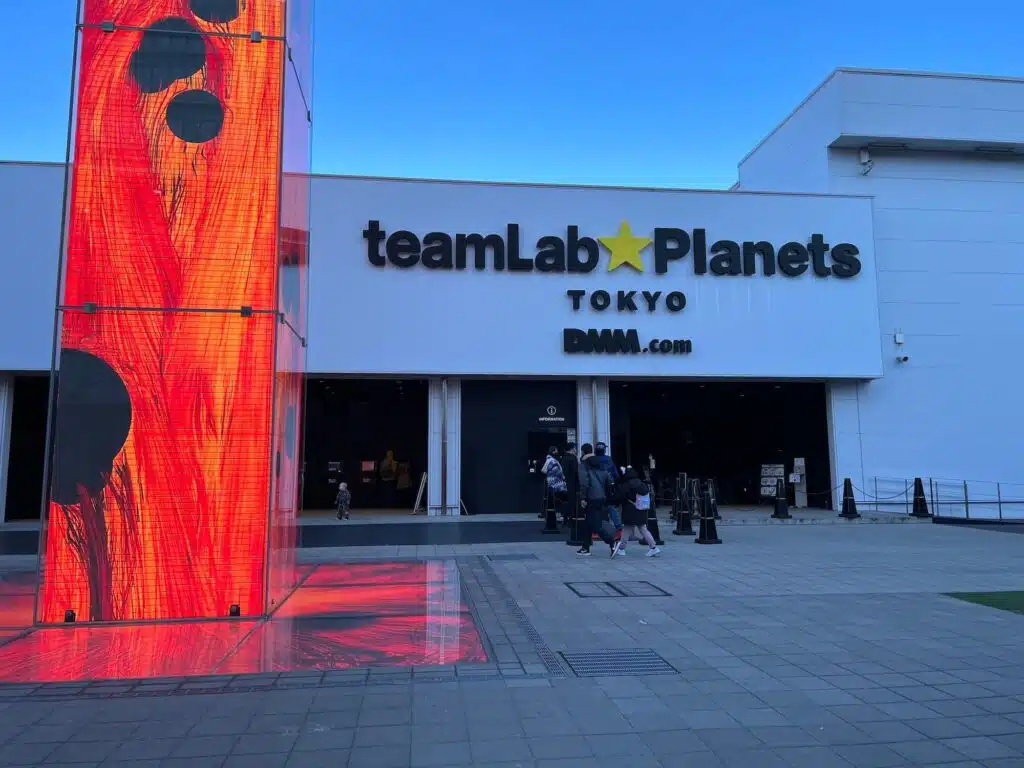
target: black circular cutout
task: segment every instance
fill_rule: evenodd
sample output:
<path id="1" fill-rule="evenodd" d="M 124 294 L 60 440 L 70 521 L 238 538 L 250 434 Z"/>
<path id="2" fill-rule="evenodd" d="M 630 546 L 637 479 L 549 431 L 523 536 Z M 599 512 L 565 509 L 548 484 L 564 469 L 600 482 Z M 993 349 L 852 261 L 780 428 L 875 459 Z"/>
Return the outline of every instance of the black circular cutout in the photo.
<path id="1" fill-rule="evenodd" d="M 225 23 L 235 20 L 239 14 L 239 0 L 190 0 L 190 6 L 193 13 L 199 18 L 210 23 Z"/>
<path id="2" fill-rule="evenodd" d="M 223 125 L 224 115 L 223 107 L 215 95 L 203 90 L 189 90 L 181 93 L 174 97 L 167 107 L 166 116 L 168 127 L 176 136 L 184 141 L 197 144 L 209 141 L 219 134 Z"/>
<path id="3" fill-rule="evenodd" d="M 107 484 L 115 457 L 125 443 L 131 426 L 132 408 L 127 388 L 115 371 L 101 358 L 79 350 L 65 349 L 61 351 L 55 429 L 54 471 L 51 485 L 52 501 L 62 505 L 78 504 L 80 487 L 91 496 L 97 495 Z"/>
<path id="4" fill-rule="evenodd" d="M 154 93 L 164 90 L 177 80 L 192 76 L 206 64 L 206 52 L 204 40 L 198 29 L 183 17 L 169 17 L 157 21 L 145 30 L 139 47 L 132 56 L 129 65 L 133 78 L 144 93 Z"/>

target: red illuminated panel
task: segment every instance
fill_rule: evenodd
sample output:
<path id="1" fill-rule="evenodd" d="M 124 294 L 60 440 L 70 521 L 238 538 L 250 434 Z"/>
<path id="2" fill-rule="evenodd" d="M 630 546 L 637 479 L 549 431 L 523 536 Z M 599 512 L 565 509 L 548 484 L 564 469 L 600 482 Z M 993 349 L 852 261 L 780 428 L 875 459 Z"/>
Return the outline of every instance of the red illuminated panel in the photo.
<path id="1" fill-rule="evenodd" d="M 0 646 L 0 682 L 48 682 L 190 676 L 209 674 L 255 626 L 256 622 L 218 621 L 134 625 L 48 628 L 35 630 L 25 637 Z"/>
<path id="2" fill-rule="evenodd" d="M 275 362 L 284 53 L 284 0 L 252 0 L 238 4 L 191 0 L 84 0 L 83 19 L 88 25 L 115 20 L 113 33 L 89 26 L 81 30 L 67 248 L 61 319 L 58 389 L 51 463 L 50 503 L 44 530 L 38 621 L 59 622 L 72 609 L 80 622 L 225 616 L 235 604 L 243 616 L 259 615 L 266 609 Z M 251 42 L 251 31 L 261 32 L 262 42 Z"/>
<path id="3" fill-rule="evenodd" d="M 235 674 L 311 670 L 333 670 L 367 666 L 412 666 L 486 662 L 488 658 L 471 617 L 465 613 L 430 617 L 424 615 L 356 618 L 320 617 L 269 621 L 245 640 L 236 652 L 217 669 L 217 674 Z"/>
<path id="4" fill-rule="evenodd" d="M 291 618 L 303 616 L 349 614 L 369 614 L 388 615 L 409 613 L 447 606 L 452 610 L 465 611 L 465 607 L 445 584 L 389 584 L 383 583 L 376 585 L 356 585 L 345 587 L 315 587 L 303 586 L 293 593 L 275 614 L 275 618 Z"/>
<path id="5" fill-rule="evenodd" d="M 304 587 L 329 585 L 342 586 L 368 586 L 386 584 L 390 585 L 405 584 L 421 584 L 428 583 L 428 564 L 424 562 L 384 562 L 380 563 L 320 564 L 303 583 Z"/>

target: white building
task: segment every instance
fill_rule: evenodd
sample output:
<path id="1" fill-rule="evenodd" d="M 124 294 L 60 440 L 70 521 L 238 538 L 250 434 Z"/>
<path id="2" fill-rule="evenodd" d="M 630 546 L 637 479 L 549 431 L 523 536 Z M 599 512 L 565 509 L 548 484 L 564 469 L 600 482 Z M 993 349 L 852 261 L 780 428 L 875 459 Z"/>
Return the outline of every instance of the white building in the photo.
<path id="1" fill-rule="evenodd" d="M 718 479 L 722 503 L 756 504 L 761 466 L 805 460 L 810 505 L 835 505 L 842 478 L 851 477 L 861 501 L 900 493 L 904 477 L 990 481 L 977 491 L 991 500 L 1023 479 L 1024 411 L 1017 396 L 1017 344 L 1024 330 L 1024 80 L 838 69 L 739 164 L 739 182 L 728 192 L 651 190 L 323 177 L 313 180 L 306 442 L 305 507 L 327 507 L 339 476 L 354 484 L 357 506 L 410 506 L 423 470 L 431 514 L 507 512 L 535 512 L 539 499 L 526 465 L 551 443 L 607 441 L 618 463 L 646 464 L 651 453 L 662 475 L 683 471 Z M 14 162 L 0 165 L 0 218 L 6 237 L 0 294 L 0 392 L 0 494 L 9 520 L 39 517 L 64 167 Z M 400 499 L 374 491 L 373 465 L 388 450 L 409 467 L 411 480 Z"/>

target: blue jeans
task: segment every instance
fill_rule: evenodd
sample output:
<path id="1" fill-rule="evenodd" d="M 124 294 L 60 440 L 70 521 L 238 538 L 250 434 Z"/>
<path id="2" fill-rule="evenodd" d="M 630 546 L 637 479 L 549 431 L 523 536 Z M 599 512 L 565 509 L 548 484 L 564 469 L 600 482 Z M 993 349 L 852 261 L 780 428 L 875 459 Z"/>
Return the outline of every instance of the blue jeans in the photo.
<path id="1" fill-rule="evenodd" d="M 607 508 L 610 519 L 617 531 L 621 531 L 623 527 L 621 518 L 620 509 L 617 505 L 609 505 Z"/>

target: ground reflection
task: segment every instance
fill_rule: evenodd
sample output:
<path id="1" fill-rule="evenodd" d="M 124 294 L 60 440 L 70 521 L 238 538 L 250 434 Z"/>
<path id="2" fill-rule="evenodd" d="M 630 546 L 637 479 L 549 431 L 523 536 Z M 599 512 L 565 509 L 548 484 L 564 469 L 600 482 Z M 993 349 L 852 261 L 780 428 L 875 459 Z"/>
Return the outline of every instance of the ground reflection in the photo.
<path id="1" fill-rule="evenodd" d="M 268 621 L 216 621 L 30 628 L 35 586 L 33 575 L 21 572 L 0 575 L 0 683 L 56 682 L 348 669 L 353 667 L 439 665 L 487 661 L 487 654 L 462 592 L 456 563 L 449 561 L 330 564 L 316 566 Z"/>

